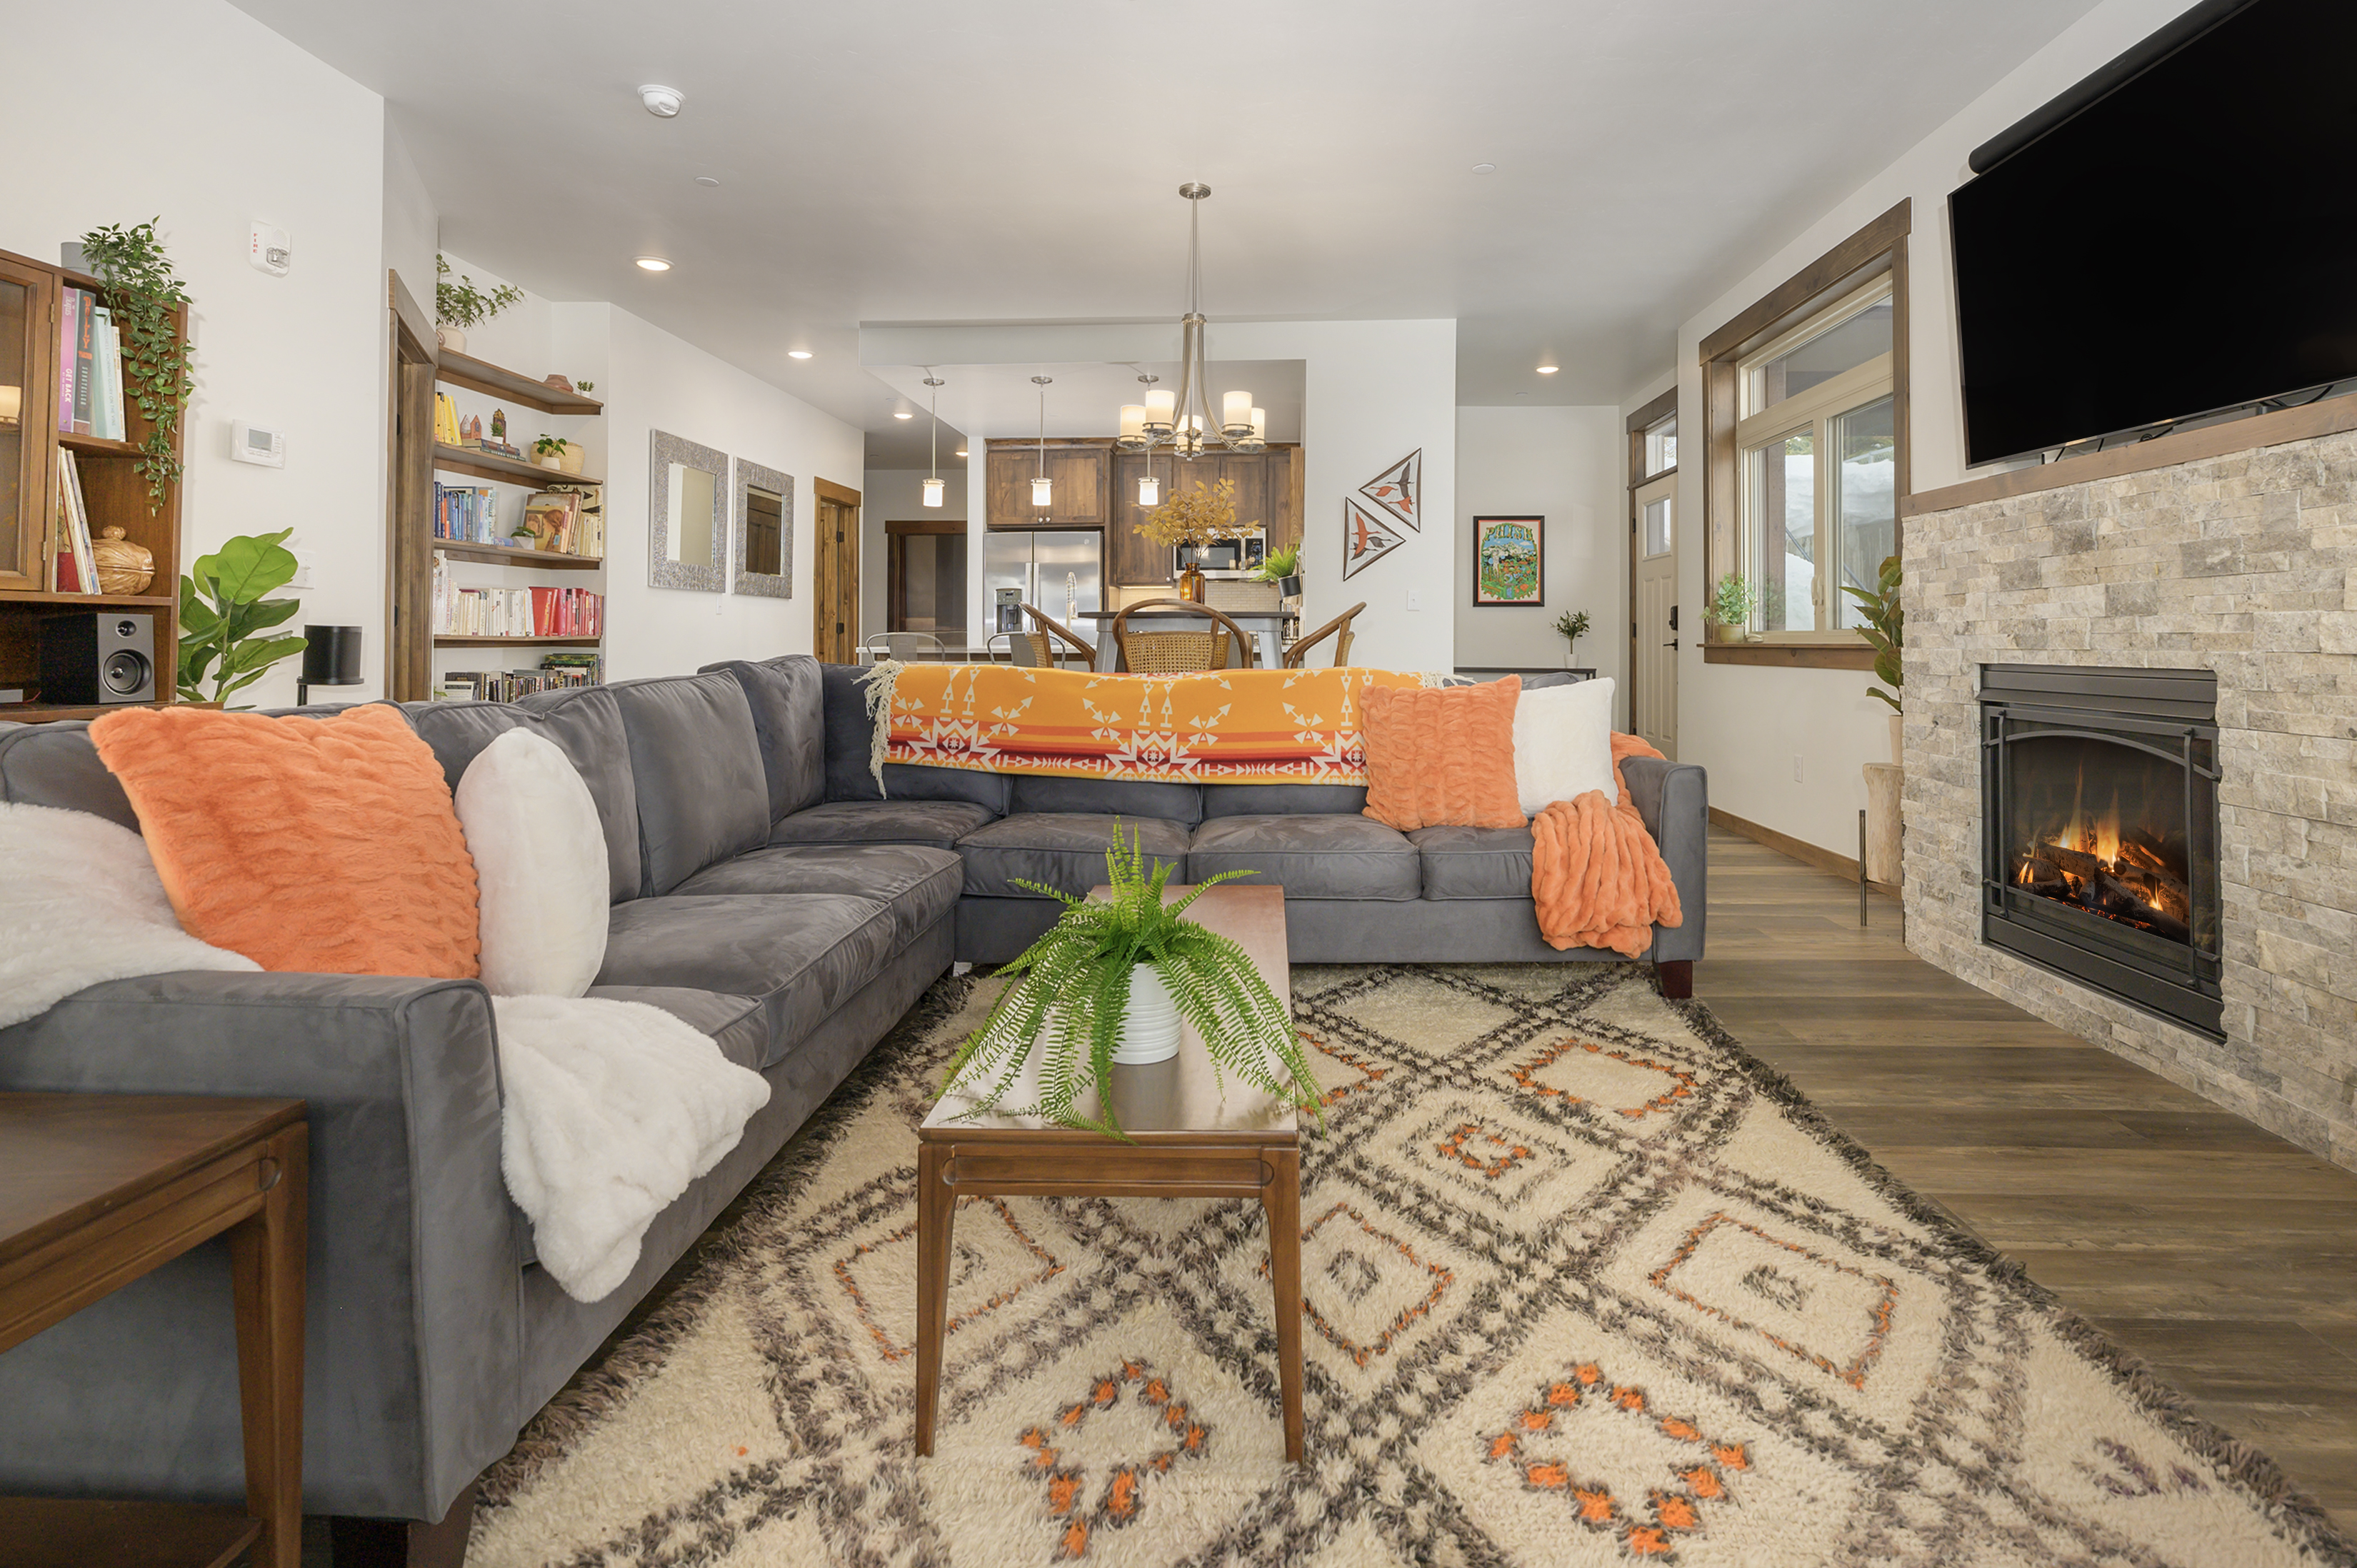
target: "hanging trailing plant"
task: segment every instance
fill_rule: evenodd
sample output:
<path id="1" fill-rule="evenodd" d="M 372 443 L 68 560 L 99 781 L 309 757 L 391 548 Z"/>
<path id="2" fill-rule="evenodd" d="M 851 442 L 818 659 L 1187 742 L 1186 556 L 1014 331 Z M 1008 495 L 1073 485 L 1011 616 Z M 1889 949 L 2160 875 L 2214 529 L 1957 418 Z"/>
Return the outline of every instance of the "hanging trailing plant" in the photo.
<path id="1" fill-rule="evenodd" d="M 436 253 L 436 320 L 440 324 L 468 331 L 523 300 L 525 292 L 512 285 L 501 285 L 487 292 L 474 285 L 470 275 L 460 274 L 457 283 L 447 281 L 453 271 L 446 258 Z"/>
<path id="2" fill-rule="evenodd" d="M 177 278 L 155 228 L 160 218 L 134 226 L 107 225 L 85 232 L 80 242 L 86 264 L 104 287 L 109 311 L 124 339 L 126 360 L 126 389 L 150 426 L 136 467 L 148 483 L 151 513 L 160 508 L 169 486 L 178 480 L 183 467 L 175 451 L 177 432 L 194 388 L 188 341 L 174 324 L 173 311 L 192 302 L 184 284 Z"/>

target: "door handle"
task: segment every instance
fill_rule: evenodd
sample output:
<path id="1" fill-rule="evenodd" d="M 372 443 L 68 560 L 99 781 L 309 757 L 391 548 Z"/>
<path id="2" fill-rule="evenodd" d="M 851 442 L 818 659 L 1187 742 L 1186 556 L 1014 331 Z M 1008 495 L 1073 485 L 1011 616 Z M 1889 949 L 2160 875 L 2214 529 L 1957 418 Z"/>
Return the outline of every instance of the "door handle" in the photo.
<path id="1" fill-rule="evenodd" d="M 1679 650 L 1681 645 L 1679 639 L 1674 639 L 1663 645 L 1674 650 Z"/>
<path id="2" fill-rule="evenodd" d="M 1680 629 L 1679 617 L 1680 613 L 1680 606 L 1674 605 L 1670 607 L 1668 623 L 1671 630 L 1675 631 Z"/>

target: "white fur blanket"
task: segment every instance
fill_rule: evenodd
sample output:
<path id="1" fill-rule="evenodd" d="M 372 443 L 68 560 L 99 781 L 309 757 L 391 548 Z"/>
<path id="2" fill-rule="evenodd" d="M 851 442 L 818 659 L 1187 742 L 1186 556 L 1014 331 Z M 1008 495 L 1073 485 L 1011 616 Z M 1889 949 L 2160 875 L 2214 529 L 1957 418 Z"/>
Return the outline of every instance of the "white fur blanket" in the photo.
<path id="1" fill-rule="evenodd" d="M 494 997 L 502 1088 L 502 1168 L 511 1195 L 533 1224 L 538 1259 L 569 1295 L 592 1302 L 618 1288 L 637 1262 L 644 1231 L 655 1217 L 739 1142 L 747 1120 L 768 1101 L 770 1087 L 759 1074 L 727 1061 L 710 1039 L 683 1021 L 648 1004 L 590 998 Z M 180 929 L 140 836 L 90 813 L 0 801 L 0 1028 L 38 1015 L 61 999 L 102 982 L 182 970 L 258 971 L 253 960 L 202 942 Z"/>

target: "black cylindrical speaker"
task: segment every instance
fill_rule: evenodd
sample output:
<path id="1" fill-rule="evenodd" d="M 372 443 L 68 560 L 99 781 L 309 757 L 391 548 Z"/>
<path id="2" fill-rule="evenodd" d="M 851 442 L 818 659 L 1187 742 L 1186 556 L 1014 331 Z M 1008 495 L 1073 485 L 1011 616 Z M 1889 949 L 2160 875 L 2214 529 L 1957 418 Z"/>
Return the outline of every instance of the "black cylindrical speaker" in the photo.
<path id="1" fill-rule="evenodd" d="M 307 643 L 303 657 L 302 682 L 307 685 L 350 685 L 362 683 L 361 675 L 362 628 L 353 626 L 306 626 L 302 629 Z"/>

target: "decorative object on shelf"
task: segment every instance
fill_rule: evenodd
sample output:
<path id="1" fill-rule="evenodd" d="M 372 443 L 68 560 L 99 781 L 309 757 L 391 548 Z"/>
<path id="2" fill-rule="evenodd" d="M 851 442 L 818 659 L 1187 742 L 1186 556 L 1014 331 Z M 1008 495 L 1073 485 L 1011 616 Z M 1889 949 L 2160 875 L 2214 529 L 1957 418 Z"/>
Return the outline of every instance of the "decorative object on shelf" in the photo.
<path id="1" fill-rule="evenodd" d="M 495 407 L 490 427 L 490 438 L 492 443 L 505 445 L 507 438 L 507 425 L 503 408 Z"/>
<path id="2" fill-rule="evenodd" d="M 1383 509 L 1410 529 L 1420 532 L 1420 494 L 1421 448 L 1386 468 L 1360 488 L 1359 493 Z"/>
<path id="3" fill-rule="evenodd" d="M 113 324 L 125 337 L 131 394 L 149 426 L 136 467 L 147 480 L 151 514 L 162 505 L 168 487 L 179 478 L 182 465 L 175 450 L 179 422 L 193 392 L 189 342 L 174 326 L 173 312 L 192 303 L 184 284 L 173 274 L 170 260 L 156 232 L 156 219 L 135 226 L 105 225 L 84 233 L 80 241 L 87 266 L 105 287 Z"/>
<path id="4" fill-rule="evenodd" d="M 1476 607 L 1541 607 L 1544 603 L 1544 516 L 1478 516 L 1473 519 L 1474 561 L 1472 604 Z"/>
<path id="5" fill-rule="evenodd" d="M 1211 412 L 1205 360 L 1205 318 L 1200 308 L 1200 203 L 1212 193 L 1207 186 L 1189 181 L 1178 191 L 1190 204 L 1187 313 L 1182 317 L 1182 350 L 1179 386 L 1175 393 L 1152 390 L 1156 378 L 1140 376 L 1148 387 L 1144 404 L 1121 405 L 1117 446 L 1124 451 L 1148 452 L 1165 446 L 1190 459 L 1215 446 L 1242 454 L 1266 449 L 1266 413 L 1254 405 L 1249 391 L 1232 390 L 1222 392 L 1218 416 Z M 1141 492 L 1140 505 L 1151 505 Z"/>
<path id="6" fill-rule="evenodd" d="M 1133 1142 L 1120 1126 L 1109 1091 L 1114 1064 L 1166 1060 L 1178 1048 L 1142 982 L 1157 979 L 1171 1006 L 1200 1036 L 1215 1069 L 1304 1110 L 1317 1110 L 1320 1093 L 1292 1027 L 1289 1013 L 1238 944 L 1182 917 L 1202 889 L 1249 873 L 1236 870 L 1208 878 L 1170 905 L 1163 899 L 1172 865 L 1157 860 L 1149 873 L 1135 833 L 1123 842 L 1118 832 L 1106 858 L 1110 897 L 1100 903 L 1028 881 L 1017 885 L 1065 904 L 1060 921 L 1001 972 L 1011 982 L 979 1030 L 963 1041 L 942 1079 L 944 1092 L 971 1068 L 983 1090 L 961 1118 L 994 1111 L 1037 1056 L 1038 1104 L 1008 1112 Z M 1101 1121 L 1082 1115 L 1079 1105 L 1092 1086 L 1100 1089 Z"/>
<path id="7" fill-rule="evenodd" d="M 565 438 L 550 436 L 544 434 L 535 439 L 532 448 L 535 463 L 540 467 L 558 471 L 565 471 L 565 456 L 569 444 Z"/>
<path id="8" fill-rule="evenodd" d="M 303 662 L 297 680 L 297 704 L 308 705 L 310 686 L 351 686 L 365 683 L 361 669 L 363 628 L 356 626 L 306 625 L 303 628 Z"/>
<path id="9" fill-rule="evenodd" d="M 924 383 L 931 391 L 931 463 L 930 477 L 923 481 L 922 506 L 937 510 L 944 505 L 945 485 L 939 474 L 938 453 L 938 388 L 946 381 L 932 375 L 931 369 L 928 367 Z"/>
<path id="10" fill-rule="evenodd" d="M 566 393 L 576 393 L 576 390 L 573 382 L 561 373 L 552 372 L 543 379 L 543 384 L 559 392 Z"/>
<path id="11" fill-rule="evenodd" d="M 1352 499 L 1344 498 L 1343 580 L 1347 580 L 1404 542 L 1403 537 L 1390 529 L 1383 521 Z"/>
<path id="12" fill-rule="evenodd" d="M 1298 574 L 1299 545 L 1293 544 L 1267 553 L 1253 570 L 1254 580 L 1275 583 L 1281 597 L 1298 597 L 1303 590 Z"/>
<path id="13" fill-rule="evenodd" d="M 1039 388 L 1039 430 L 1038 464 L 1032 482 L 1031 504 L 1036 508 L 1045 509 L 1052 505 L 1052 483 L 1044 467 L 1044 406 L 1045 388 L 1052 382 L 1052 378 L 1035 375 L 1029 379 Z"/>
<path id="14" fill-rule="evenodd" d="M 126 540 L 124 528 L 107 525 L 93 548 L 99 593 L 113 595 L 143 595 L 155 578 L 154 554 L 145 547 Z"/>
<path id="15" fill-rule="evenodd" d="M 1572 668 L 1577 658 L 1577 640 L 1587 634 L 1591 624 L 1588 613 L 1583 610 L 1577 612 L 1566 611 L 1554 623 L 1554 629 L 1566 640 L 1566 669 Z"/>
<path id="16" fill-rule="evenodd" d="M 457 283 L 449 282 L 453 271 L 446 258 L 437 253 L 436 298 L 436 338 L 438 347 L 461 353 L 465 349 L 466 331 L 492 318 L 523 300 L 524 292 L 512 285 L 501 285 L 487 292 L 476 286 L 468 274 L 457 274 Z"/>
<path id="17" fill-rule="evenodd" d="M 793 486 L 792 477 L 744 458 L 735 461 L 736 568 L 731 589 L 736 594 L 786 599 L 792 598 Z"/>
<path id="18" fill-rule="evenodd" d="M 591 381 L 584 379 L 576 383 L 576 390 L 582 395 L 586 396 L 594 391 L 596 383 Z"/>
<path id="19" fill-rule="evenodd" d="M 459 446 L 479 448 L 483 445 L 482 424 L 479 415 L 468 415 L 459 424 Z"/>
<path id="20" fill-rule="evenodd" d="M 302 636 L 266 637 L 260 634 L 288 620 L 300 607 L 298 598 L 274 599 L 265 596 L 292 579 L 300 565 L 296 556 L 283 546 L 292 528 L 265 535 L 231 537 L 215 553 L 197 557 L 180 581 L 180 626 L 177 688 L 181 701 L 224 703 L 231 695 L 260 680 L 274 663 L 305 650 L 306 641 Z M 209 678 L 213 685 L 210 693 L 202 688 Z"/>
<path id="21" fill-rule="evenodd" d="M 1724 574 L 1713 593 L 1706 621 L 1706 636 L 1708 642 L 1726 643 L 1748 640 L 1756 597 L 1750 582 L 1737 573 Z"/>
<path id="22" fill-rule="evenodd" d="M 650 586 L 714 593 L 726 593 L 730 548 L 726 498 L 730 460 L 727 455 L 659 430 L 651 433 L 649 516 Z"/>

